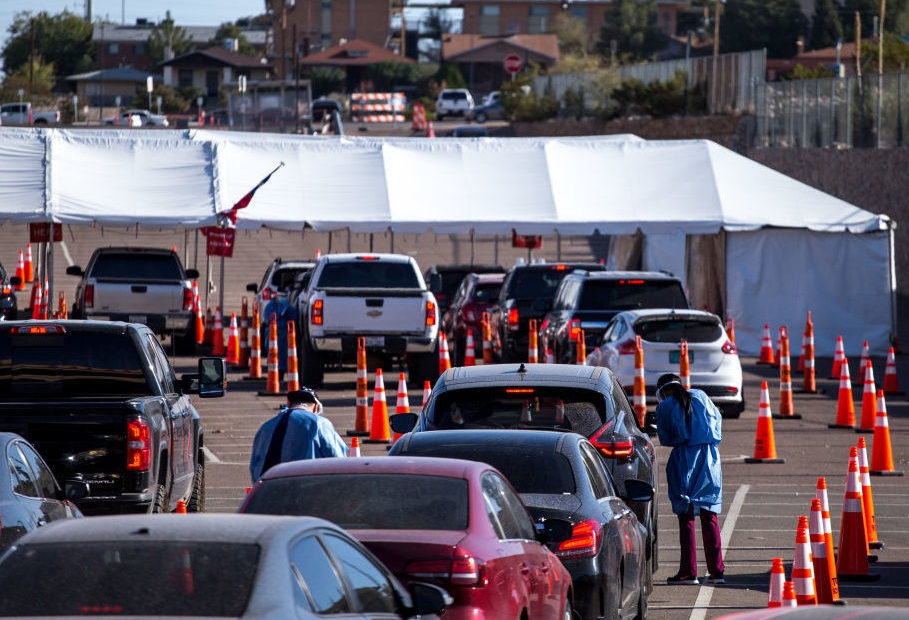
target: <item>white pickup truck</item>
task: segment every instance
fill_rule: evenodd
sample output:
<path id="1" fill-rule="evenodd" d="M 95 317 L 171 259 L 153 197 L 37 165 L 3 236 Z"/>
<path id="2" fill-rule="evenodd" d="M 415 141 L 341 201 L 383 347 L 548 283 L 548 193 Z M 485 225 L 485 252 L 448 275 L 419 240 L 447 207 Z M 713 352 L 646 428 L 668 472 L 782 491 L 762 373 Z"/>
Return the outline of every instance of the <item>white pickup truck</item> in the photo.
<path id="1" fill-rule="evenodd" d="M 438 374 L 437 343 L 439 316 L 436 299 L 428 289 L 415 260 L 411 256 L 391 254 L 334 254 L 320 257 L 297 299 L 300 334 L 301 382 L 311 387 L 317 387 L 322 383 L 325 365 L 355 360 L 358 338 L 363 336 L 368 354 L 390 362 L 401 361 L 407 364 L 411 382 L 422 384 L 424 379 L 434 380 Z"/>
<path id="2" fill-rule="evenodd" d="M 54 111 L 41 112 L 34 110 L 30 102 L 22 102 L 20 103 L 8 103 L 0 105 L 0 124 L 5 126 L 22 125 L 57 125 L 60 121 L 60 111 Z"/>
<path id="3" fill-rule="evenodd" d="M 145 324 L 158 335 L 172 335 L 175 349 L 183 354 L 194 351 L 193 295 L 191 281 L 200 275 L 196 269 L 185 270 L 178 255 L 173 249 L 130 247 L 108 247 L 96 249 L 84 270 L 78 265 L 70 265 L 65 273 L 82 278 L 76 290 L 72 311 L 72 318 L 120 321 Z"/>

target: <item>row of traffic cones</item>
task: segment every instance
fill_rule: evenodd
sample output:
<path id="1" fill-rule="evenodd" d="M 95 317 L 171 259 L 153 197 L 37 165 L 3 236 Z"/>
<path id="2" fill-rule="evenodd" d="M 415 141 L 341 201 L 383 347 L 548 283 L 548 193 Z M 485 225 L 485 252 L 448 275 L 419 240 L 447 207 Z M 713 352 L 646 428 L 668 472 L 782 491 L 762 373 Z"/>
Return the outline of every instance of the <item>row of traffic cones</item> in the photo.
<path id="1" fill-rule="evenodd" d="M 31 244 L 28 242 L 25 252 L 19 249 L 18 254 L 16 270 L 14 276 L 18 278 L 18 284 L 15 285 L 15 290 L 21 291 L 28 290 L 26 285 L 35 281 L 34 272 L 34 268 Z"/>

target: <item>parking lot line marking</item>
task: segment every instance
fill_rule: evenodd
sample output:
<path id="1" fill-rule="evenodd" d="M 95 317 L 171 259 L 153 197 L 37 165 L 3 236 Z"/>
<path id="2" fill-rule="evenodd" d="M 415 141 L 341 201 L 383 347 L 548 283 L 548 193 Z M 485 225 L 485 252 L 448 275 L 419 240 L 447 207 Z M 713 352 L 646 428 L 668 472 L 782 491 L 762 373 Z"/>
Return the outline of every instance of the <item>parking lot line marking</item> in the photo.
<path id="1" fill-rule="evenodd" d="M 203 452 L 205 456 L 207 461 L 214 463 L 221 463 L 221 461 L 207 446 L 203 446 Z"/>
<path id="2" fill-rule="evenodd" d="M 721 529 L 721 543 L 724 554 L 728 552 L 729 548 L 729 542 L 734 531 L 736 522 L 739 516 L 747 494 L 751 485 L 741 485 L 737 489 Z M 689 619 L 692 620 L 705 620 L 707 611 L 713 594 L 714 586 L 705 585 L 700 587 L 699 592 Z"/>

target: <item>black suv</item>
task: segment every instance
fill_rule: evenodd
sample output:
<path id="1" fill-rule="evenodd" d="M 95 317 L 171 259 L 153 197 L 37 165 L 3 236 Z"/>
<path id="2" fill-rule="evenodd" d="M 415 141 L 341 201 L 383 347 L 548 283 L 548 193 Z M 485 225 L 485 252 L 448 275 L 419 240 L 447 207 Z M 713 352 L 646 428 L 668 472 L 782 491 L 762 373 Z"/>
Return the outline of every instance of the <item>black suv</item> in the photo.
<path id="1" fill-rule="evenodd" d="M 604 266 L 598 263 L 588 262 L 571 262 L 567 263 L 540 263 L 516 265 L 508 271 L 497 303 L 490 309 L 490 318 L 493 353 L 498 360 L 504 362 L 527 361 L 529 322 L 532 318 L 541 321 L 552 306 L 553 297 L 561 281 L 576 268 L 589 271 L 604 270 Z M 542 360 L 542 349 L 540 355 Z"/>
<path id="2" fill-rule="evenodd" d="M 689 304 L 680 280 L 667 272 L 623 271 L 594 272 L 576 271 L 562 280 L 554 298 L 552 310 L 547 313 L 540 329 L 541 334 L 553 350 L 556 362 L 575 363 L 579 330 L 583 330 L 586 349 L 591 352 L 598 344 L 610 320 L 620 311 L 645 308 L 688 309 Z"/>
<path id="3" fill-rule="evenodd" d="M 20 285 L 20 277 L 9 278 L 7 273 L 0 263 L 0 320 L 15 320 L 17 317 L 17 299 L 14 291 L 14 287 Z"/>
<path id="4" fill-rule="evenodd" d="M 465 276 L 471 273 L 505 273 L 503 266 L 488 264 L 455 264 L 453 265 L 433 265 L 426 270 L 424 277 L 428 287 L 435 297 L 439 308 L 440 317 L 446 311 L 452 298 Z"/>

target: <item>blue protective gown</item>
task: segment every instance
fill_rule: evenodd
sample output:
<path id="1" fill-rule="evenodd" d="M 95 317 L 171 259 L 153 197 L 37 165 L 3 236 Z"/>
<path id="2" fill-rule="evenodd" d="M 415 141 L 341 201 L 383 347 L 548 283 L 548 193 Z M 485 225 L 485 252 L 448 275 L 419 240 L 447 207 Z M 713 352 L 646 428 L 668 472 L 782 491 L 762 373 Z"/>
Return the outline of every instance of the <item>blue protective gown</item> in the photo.
<path id="1" fill-rule="evenodd" d="M 699 514 L 701 508 L 717 513 L 722 509 L 722 477 L 718 445 L 722 439 L 721 413 L 703 391 L 691 388 L 691 410 L 689 420 L 676 398 L 666 398 L 657 405 L 656 412 L 657 431 L 661 444 L 673 448 L 666 465 L 666 478 L 670 500 L 675 514 L 685 514 L 693 504 L 695 514 Z"/>
<path id="2" fill-rule="evenodd" d="M 317 414 L 304 409 L 294 408 L 291 412 L 282 446 L 280 462 L 327 457 L 342 457 L 348 455 L 348 449 L 344 441 L 338 434 L 329 420 Z M 261 477 L 264 463 L 272 438 L 281 415 L 280 413 L 264 423 L 258 430 L 254 439 L 250 464 L 251 479 L 254 483 Z"/>
<path id="3" fill-rule="evenodd" d="M 263 325 L 264 338 L 262 340 L 264 358 L 267 362 L 269 323 L 273 313 L 276 317 L 276 322 L 278 345 L 278 368 L 281 373 L 287 371 L 288 348 L 287 337 L 288 329 L 287 325 L 288 321 L 296 321 L 298 315 L 295 307 L 291 305 L 285 295 L 279 295 L 276 299 L 272 299 L 266 306 L 264 311 L 265 321 Z"/>

